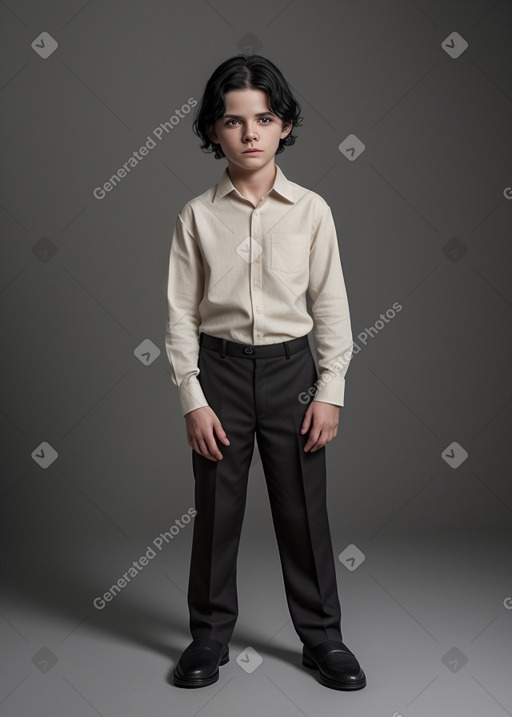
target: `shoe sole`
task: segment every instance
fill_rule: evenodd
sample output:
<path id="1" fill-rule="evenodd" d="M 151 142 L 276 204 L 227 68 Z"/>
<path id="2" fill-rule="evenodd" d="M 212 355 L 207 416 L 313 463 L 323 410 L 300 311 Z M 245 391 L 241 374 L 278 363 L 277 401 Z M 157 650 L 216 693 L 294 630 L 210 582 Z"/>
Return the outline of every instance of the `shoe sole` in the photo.
<path id="1" fill-rule="evenodd" d="M 364 688 L 366 685 L 366 678 L 364 677 L 358 681 L 350 683 L 341 683 L 324 676 L 316 663 L 303 654 L 302 664 L 306 667 L 318 671 L 318 677 L 321 684 L 332 689 L 343 690 L 356 690 Z"/>
<path id="2" fill-rule="evenodd" d="M 177 673 L 175 668 L 173 675 L 175 686 L 187 688 L 196 688 L 210 685 L 219 680 L 219 670 L 217 669 L 211 676 L 204 678 L 188 678 L 182 677 Z M 229 653 L 220 661 L 219 666 L 225 665 L 229 660 Z"/>

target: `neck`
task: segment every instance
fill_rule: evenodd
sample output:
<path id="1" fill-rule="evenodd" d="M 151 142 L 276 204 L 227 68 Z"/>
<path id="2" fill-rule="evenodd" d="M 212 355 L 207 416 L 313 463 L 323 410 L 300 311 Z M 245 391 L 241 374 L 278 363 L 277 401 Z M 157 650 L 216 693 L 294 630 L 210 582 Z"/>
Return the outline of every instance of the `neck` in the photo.
<path id="1" fill-rule="evenodd" d="M 260 197 L 268 193 L 274 184 L 277 172 L 277 167 L 274 162 L 270 162 L 263 167 L 257 170 L 247 171 L 229 162 L 227 170 L 231 181 L 237 190 L 244 196 L 248 195 Z"/>

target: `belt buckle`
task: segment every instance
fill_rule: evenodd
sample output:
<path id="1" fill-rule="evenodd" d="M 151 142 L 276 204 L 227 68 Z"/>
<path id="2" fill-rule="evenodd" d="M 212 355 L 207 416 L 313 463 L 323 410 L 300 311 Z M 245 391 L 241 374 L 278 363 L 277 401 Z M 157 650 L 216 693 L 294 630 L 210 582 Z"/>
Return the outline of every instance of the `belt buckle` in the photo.
<path id="1" fill-rule="evenodd" d="M 254 353 L 254 349 L 253 347 L 248 345 L 243 348 L 243 353 L 247 355 L 251 355 Z"/>

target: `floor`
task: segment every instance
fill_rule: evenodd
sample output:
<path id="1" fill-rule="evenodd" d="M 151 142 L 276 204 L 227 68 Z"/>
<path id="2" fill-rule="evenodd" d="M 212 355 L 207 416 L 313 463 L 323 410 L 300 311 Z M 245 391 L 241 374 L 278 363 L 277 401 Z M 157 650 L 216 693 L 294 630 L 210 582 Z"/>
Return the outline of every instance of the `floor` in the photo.
<path id="1" fill-rule="evenodd" d="M 172 686 L 172 669 L 190 639 L 187 628 L 186 590 L 191 531 L 186 529 L 159 549 L 151 549 L 151 542 L 122 548 L 103 543 L 52 547 L 51 531 L 30 543 L 19 540 L 11 545 L 3 573 L 8 576 L 2 596 L 0 635 L 4 655 L 0 681 L 0 713 L 2 717 L 63 715 L 115 717 L 179 715 L 183 717 L 232 715 L 278 717 L 349 715 L 353 717 L 431 717 L 438 714 L 453 717 L 501 717 L 512 714 L 512 585 L 510 569 L 510 546 L 501 541 L 459 535 L 381 540 L 374 545 L 351 543 L 338 536 L 333 540 L 342 610 L 343 639 L 357 656 L 367 676 L 367 688 L 351 693 L 327 689 L 317 682 L 313 672 L 301 666 L 300 643 L 289 618 L 274 537 L 252 539 L 243 533 L 238 566 L 240 615 L 230 647 L 230 662 L 221 668 L 217 684 L 190 691 Z M 139 569 L 116 595 L 108 589 L 135 563 Z M 112 599 L 102 601 L 94 600 L 107 593 Z M 46 545 L 45 558 L 41 560 L 41 545 Z"/>

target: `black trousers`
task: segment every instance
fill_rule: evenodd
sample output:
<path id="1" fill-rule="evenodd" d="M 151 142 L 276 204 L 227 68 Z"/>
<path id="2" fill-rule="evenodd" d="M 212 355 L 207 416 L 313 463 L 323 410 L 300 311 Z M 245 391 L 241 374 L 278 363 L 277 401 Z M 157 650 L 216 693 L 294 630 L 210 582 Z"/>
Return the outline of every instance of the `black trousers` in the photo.
<path id="1" fill-rule="evenodd" d="M 250 346 L 200 333 L 199 370 L 198 378 L 209 405 L 217 414 L 230 441 L 229 447 L 217 442 L 224 459 L 214 462 L 192 451 L 196 509 L 190 565 L 188 599 L 191 637 L 206 636 L 224 643 L 229 642 L 238 616 L 236 567 L 239 543 L 246 502 L 247 483 L 256 435 L 267 487 L 280 558 L 288 606 L 294 627 L 301 641 L 311 648 L 326 640 L 341 640 L 341 613 L 326 503 L 326 463 L 325 446 L 315 452 L 303 451 L 309 431 L 301 436 L 300 429 L 308 404 L 299 401 L 299 394 L 308 390 L 318 379 L 315 362 L 306 336 L 281 343 L 262 346 Z"/>

